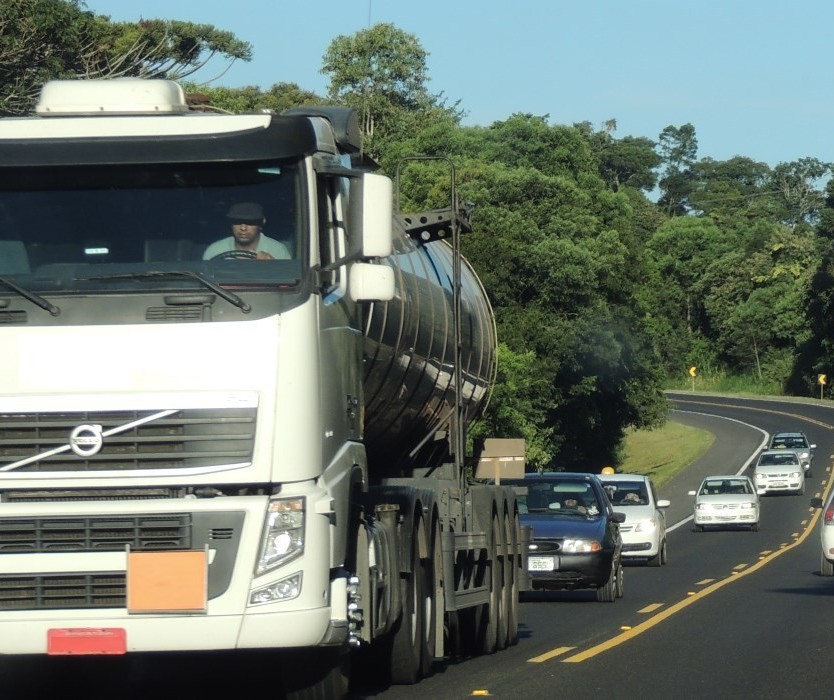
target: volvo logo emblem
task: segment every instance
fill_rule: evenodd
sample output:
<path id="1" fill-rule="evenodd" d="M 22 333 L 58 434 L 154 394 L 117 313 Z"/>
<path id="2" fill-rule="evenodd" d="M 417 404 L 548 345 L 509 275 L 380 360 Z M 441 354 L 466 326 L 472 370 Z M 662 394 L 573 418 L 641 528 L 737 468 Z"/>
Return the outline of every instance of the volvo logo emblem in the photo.
<path id="1" fill-rule="evenodd" d="M 70 434 L 69 445 L 72 451 L 80 457 L 89 457 L 98 453 L 102 448 L 103 444 L 102 429 L 101 425 L 84 424 L 76 427 Z"/>

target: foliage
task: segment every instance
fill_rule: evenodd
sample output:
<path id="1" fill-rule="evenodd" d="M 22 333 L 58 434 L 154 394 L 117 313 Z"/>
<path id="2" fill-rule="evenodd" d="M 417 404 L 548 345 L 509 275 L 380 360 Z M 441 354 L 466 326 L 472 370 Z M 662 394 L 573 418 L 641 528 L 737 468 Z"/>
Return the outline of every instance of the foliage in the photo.
<path id="1" fill-rule="evenodd" d="M 323 101 L 322 97 L 312 92 L 303 90 L 295 83 L 277 83 L 265 91 L 255 86 L 248 86 L 241 88 L 209 87 L 183 81 L 182 85 L 187 94 L 190 103 L 198 108 L 234 113 L 245 113 L 269 111 L 279 114 L 290 108 L 308 105 L 320 105 Z"/>
<path id="2" fill-rule="evenodd" d="M 500 339 L 498 381 L 485 415 L 472 436 L 525 437 L 530 467 L 597 470 L 622 458 L 621 441 L 635 429 L 662 425 L 667 407 L 660 386 L 692 387 L 688 367 L 697 366 L 697 389 L 816 395 L 819 372 L 834 377 L 834 189 L 831 163 L 810 157 L 772 166 L 738 155 L 724 161 L 697 157 L 698 143 L 694 124 L 668 125 L 655 139 L 618 134 L 615 118 L 594 129 L 587 121 L 572 125 L 551 124 L 548 117 L 517 112 L 488 126 L 462 127 L 459 107 L 428 91 L 427 54 L 417 37 L 387 23 L 332 39 L 323 57 L 322 72 L 330 78 L 326 99 L 293 83 L 223 89 L 190 82 L 196 71 L 218 56 L 230 62 L 252 58 L 252 46 L 213 26 L 162 19 L 119 24 L 85 10 L 82 0 L 4 0 L 0 5 L 0 110 L 17 114 L 30 111 L 40 85 L 48 78 L 154 76 L 180 79 L 195 106 L 229 112 L 280 111 L 326 101 L 354 107 L 360 116 L 365 150 L 398 184 L 397 202 L 404 212 L 452 205 L 450 174 L 455 173 L 457 203 L 474 202 L 473 232 L 463 237 L 463 251 L 478 272 L 493 304 Z"/>
<path id="3" fill-rule="evenodd" d="M 426 86 L 428 79 L 426 61 L 428 54 L 422 47 L 417 37 L 401 30 L 391 24 L 378 24 L 351 36 L 339 35 L 331 42 L 323 57 L 322 73 L 329 76 L 328 98 L 332 101 L 354 107 L 360 115 L 360 124 L 365 152 L 373 158 L 380 158 L 389 142 L 428 125 L 439 119 L 460 117 L 455 109 L 446 107 L 441 97 L 429 93 Z"/>
<path id="4" fill-rule="evenodd" d="M 230 61 L 252 59 L 251 46 L 212 26 L 167 20 L 145 20 L 135 23 L 111 23 L 108 18 L 83 10 L 82 0 L 4 0 L 0 5 L 0 109 L 9 114 L 23 114 L 32 110 L 41 86 L 47 79 L 66 78 L 108 78 L 130 76 L 181 79 L 194 73 L 215 56 L 224 56 Z"/>

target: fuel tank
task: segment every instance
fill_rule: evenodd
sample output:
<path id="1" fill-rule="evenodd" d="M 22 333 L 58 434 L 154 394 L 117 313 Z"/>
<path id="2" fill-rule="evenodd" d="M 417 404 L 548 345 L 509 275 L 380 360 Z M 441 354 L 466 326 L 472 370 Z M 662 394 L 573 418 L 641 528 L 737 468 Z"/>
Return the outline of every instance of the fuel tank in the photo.
<path id="1" fill-rule="evenodd" d="M 394 253 L 384 261 L 395 270 L 396 294 L 390 302 L 371 304 L 366 318 L 364 348 L 365 436 L 371 478 L 407 476 L 414 467 L 431 467 L 448 457 L 448 441 L 425 439 L 447 421 L 454 406 L 454 345 L 453 248 L 446 240 L 417 243 L 407 232 L 402 222 L 394 220 Z M 465 424 L 469 425 L 485 407 L 495 380 L 497 347 L 494 315 L 484 288 L 470 264 L 462 258 L 461 271 L 461 397 Z"/>

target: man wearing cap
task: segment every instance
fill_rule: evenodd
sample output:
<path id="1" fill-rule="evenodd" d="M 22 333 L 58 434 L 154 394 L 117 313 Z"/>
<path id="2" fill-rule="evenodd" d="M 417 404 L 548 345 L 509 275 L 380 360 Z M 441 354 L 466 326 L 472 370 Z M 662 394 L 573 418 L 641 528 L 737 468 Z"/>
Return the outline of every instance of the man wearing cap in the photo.
<path id="1" fill-rule="evenodd" d="M 240 257 L 247 257 L 247 253 L 257 260 L 287 259 L 291 257 L 288 248 L 281 242 L 266 236 L 261 231 L 266 221 L 260 204 L 253 202 L 242 202 L 231 206 L 226 216 L 231 223 L 232 236 L 220 240 L 208 246 L 203 255 L 204 261 L 226 254 L 230 257 L 235 257 L 234 253 L 241 253 Z"/>

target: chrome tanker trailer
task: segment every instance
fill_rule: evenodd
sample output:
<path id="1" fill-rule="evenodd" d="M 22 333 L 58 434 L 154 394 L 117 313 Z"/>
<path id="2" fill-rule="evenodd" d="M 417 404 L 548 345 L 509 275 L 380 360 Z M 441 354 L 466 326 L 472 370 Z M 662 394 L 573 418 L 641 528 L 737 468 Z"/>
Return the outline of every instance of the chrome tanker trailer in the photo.
<path id="1" fill-rule="evenodd" d="M 486 294 L 457 246 L 467 224 L 453 196 L 449 210 L 406 216 L 392 213 L 392 181 L 359 165 L 357 118 L 347 109 L 319 108 L 281 114 L 218 115 L 191 111 L 179 85 L 166 81 L 121 79 L 108 81 L 58 81 L 45 85 L 35 116 L 0 119 L 0 443 L 0 654 L 72 655 L 215 650 L 274 649 L 285 696 L 341 697 L 354 667 L 372 668 L 393 682 L 416 682 L 441 657 L 463 651 L 490 653 L 517 640 L 517 592 L 526 585 L 524 550 L 513 491 L 499 485 L 473 484 L 467 475 L 466 428 L 483 408 L 495 377 L 495 326 Z"/>

